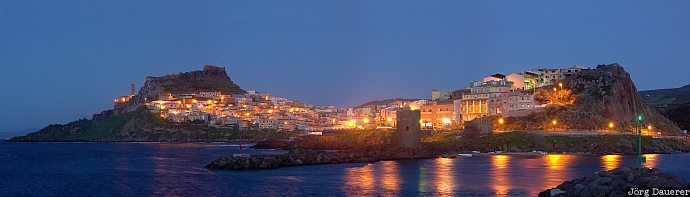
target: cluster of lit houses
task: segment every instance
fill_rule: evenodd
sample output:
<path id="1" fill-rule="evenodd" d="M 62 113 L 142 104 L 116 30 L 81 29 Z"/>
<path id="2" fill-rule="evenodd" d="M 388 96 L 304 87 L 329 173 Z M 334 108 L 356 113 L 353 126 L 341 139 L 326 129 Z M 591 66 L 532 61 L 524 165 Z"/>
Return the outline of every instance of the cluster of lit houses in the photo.
<path id="1" fill-rule="evenodd" d="M 478 81 L 471 81 L 468 87 L 450 92 L 442 92 L 434 89 L 430 100 L 396 101 L 387 104 L 363 106 L 355 108 L 337 108 L 333 106 L 314 106 L 265 93 L 250 91 L 246 94 L 225 95 L 220 92 L 200 92 L 192 94 L 168 95 L 164 98 L 146 103 L 146 107 L 153 113 L 174 122 L 203 122 L 216 127 L 236 127 L 242 130 L 318 131 L 344 129 L 395 128 L 396 111 L 407 108 L 421 111 L 421 126 L 426 129 L 450 129 L 464 122 L 491 115 L 499 115 L 507 117 L 525 115 L 545 105 L 534 100 L 534 88 L 552 85 L 568 76 L 589 68 L 580 65 L 563 69 L 538 69 L 506 75 L 496 74 L 485 77 Z M 119 98 L 116 103 L 127 100 L 132 96 Z"/>

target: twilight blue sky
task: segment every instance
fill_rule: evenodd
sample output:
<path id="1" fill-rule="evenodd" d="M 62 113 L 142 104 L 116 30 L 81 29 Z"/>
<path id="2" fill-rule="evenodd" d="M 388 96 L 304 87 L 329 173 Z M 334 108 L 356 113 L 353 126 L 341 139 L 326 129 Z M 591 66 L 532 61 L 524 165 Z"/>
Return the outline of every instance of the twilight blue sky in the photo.
<path id="1" fill-rule="evenodd" d="M 307 1 L 214 1 L 68 0 L 58 1 L 0 0 L 0 84 L 2 88 L 0 122 L 0 131 L 11 131 L 71 121 L 110 108 L 114 97 L 127 93 L 131 80 L 141 86 L 146 76 L 199 69 L 206 64 L 227 66 L 231 78 L 245 89 L 265 91 L 310 103 L 350 106 L 374 99 L 397 97 L 429 98 L 431 88 L 451 90 L 467 85 L 467 81 L 498 72 L 517 72 L 540 66 L 569 66 L 575 64 L 621 63 L 632 75 L 639 89 L 670 88 L 690 84 L 688 65 L 690 58 L 690 1 L 443 1 L 358 0 L 348 1 L 317 0 Z"/>

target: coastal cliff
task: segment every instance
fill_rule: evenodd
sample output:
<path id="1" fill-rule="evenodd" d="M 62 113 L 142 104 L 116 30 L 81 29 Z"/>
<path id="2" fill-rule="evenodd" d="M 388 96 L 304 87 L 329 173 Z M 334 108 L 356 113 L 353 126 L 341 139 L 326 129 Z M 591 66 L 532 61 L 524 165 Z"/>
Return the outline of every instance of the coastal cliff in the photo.
<path id="1" fill-rule="evenodd" d="M 673 122 L 663 116 L 657 111 L 644 102 L 630 76 L 623 67 L 617 64 L 611 64 L 609 65 L 600 65 L 595 69 L 581 72 L 575 77 L 566 80 L 567 87 L 573 90 L 577 99 L 575 109 L 577 112 L 594 114 L 601 114 L 598 116 L 592 116 L 600 119 L 589 119 L 600 125 L 606 125 L 608 121 L 612 121 L 621 128 L 632 128 L 635 123 L 635 117 L 639 114 L 643 115 L 645 123 L 656 128 L 656 130 L 668 135 L 677 135 L 682 134 L 680 128 Z"/>
<path id="2" fill-rule="evenodd" d="M 501 130 L 581 130 L 596 131 L 611 130 L 632 133 L 638 124 L 636 120 L 637 115 L 642 115 L 644 119 L 644 127 L 647 133 L 652 134 L 660 133 L 664 135 L 682 135 L 682 131 L 674 122 L 663 116 L 656 110 L 648 105 L 640 96 L 629 74 L 619 64 L 610 64 L 608 65 L 599 65 L 596 69 L 584 70 L 559 82 L 564 87 L 554 86 L 542 88 L 534 95 L 536 99 L 548 104 L 547 106 L 527 115 L 520 117 L 505 117 L 506 125 L 496 125 Z M 484 118 L 489 121 L 497 122 L 498 116 Z M 555 120 L 558 124 L 551 124 Z M 645 128 L 652 126 L 651 130 Z"/>

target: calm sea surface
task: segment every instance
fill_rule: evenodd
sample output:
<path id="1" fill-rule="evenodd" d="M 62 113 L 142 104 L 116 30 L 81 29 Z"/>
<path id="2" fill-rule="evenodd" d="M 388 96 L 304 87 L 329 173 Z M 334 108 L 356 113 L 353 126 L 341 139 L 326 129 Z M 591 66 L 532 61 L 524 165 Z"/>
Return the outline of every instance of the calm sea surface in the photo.
<path id="1" fill-rule="evenodd" d="M 199 143 L 176 144 L 154 143 L 0 143 L 0 196 L 237 196 L 368 196 L 373 195 L 434 196 L 533 196 L 543 190 L 557 185 L 566 180 L 588 175 L 598 171 L 624 166 L 635 167 L 634 156 L 608 155 L 604 156 L 566 155 L 516 156 L 501 155 L 466 158 L 389 161 L 369 163 L 324 165 L 293 167 L 270 170 L 231 172 L 206 170 L 203 166 L 217 157 L 239 152 L 239 146 L 231 144 Z M 648 155 L 648 167 L 658 167 L 690 180 L 690 154 L 673 154 L 669 155 Z M 247 150 L 252 154 L 279 154 L 284 152 L 271 150 Z"/>

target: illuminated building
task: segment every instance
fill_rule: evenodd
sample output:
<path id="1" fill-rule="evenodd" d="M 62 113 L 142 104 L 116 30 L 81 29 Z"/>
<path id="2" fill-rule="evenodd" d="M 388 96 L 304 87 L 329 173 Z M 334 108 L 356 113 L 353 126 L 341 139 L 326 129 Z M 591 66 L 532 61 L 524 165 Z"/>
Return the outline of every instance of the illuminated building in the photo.
<path id="1" fill-rule="evenodd" d="M 453 101 L 429 101 L 426 105 L 420 106 L 421 119 L 421 123 L 423 128 L 431 128 L 446 129 L 450 127 L 452 123 L 454 106 L 453 105 Z"/>

